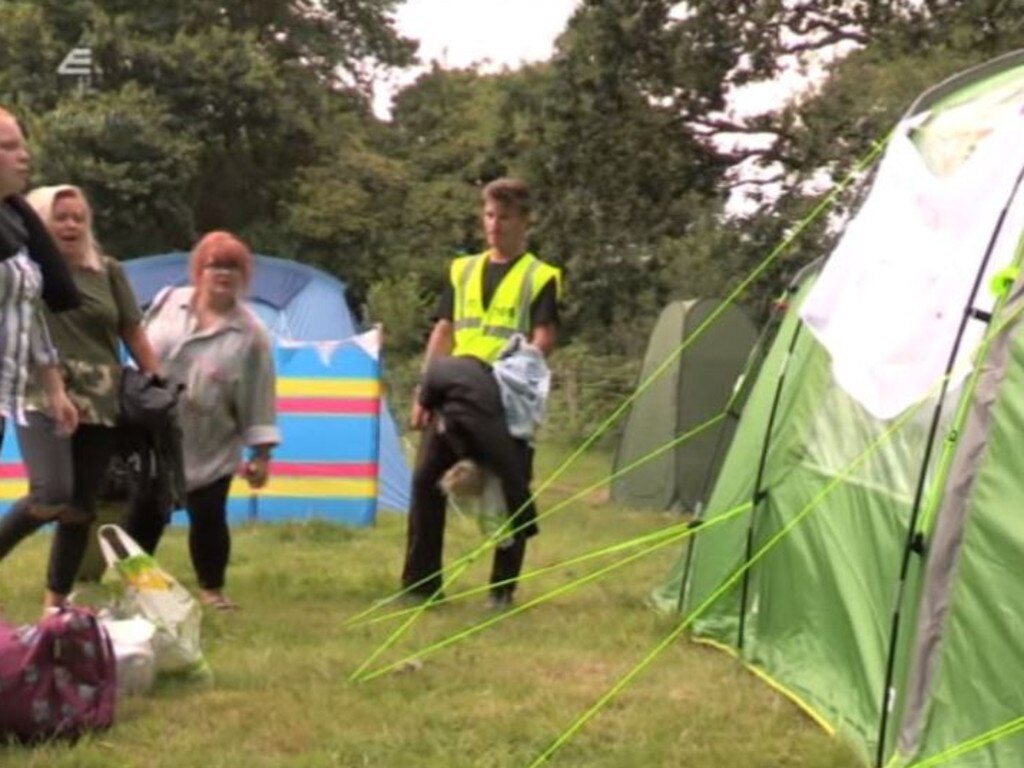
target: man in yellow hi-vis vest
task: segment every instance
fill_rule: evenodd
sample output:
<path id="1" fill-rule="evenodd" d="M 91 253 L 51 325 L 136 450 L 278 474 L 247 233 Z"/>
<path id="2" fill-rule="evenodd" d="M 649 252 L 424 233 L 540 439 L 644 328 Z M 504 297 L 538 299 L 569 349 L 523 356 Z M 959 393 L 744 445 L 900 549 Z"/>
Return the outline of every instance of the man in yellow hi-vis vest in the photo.
<path id="1" fill-rule="evenodd" d="M 489 183 L 483 190 L 483 225 L 488 246 L 485 253 L 454 259 L 426 350 L 424 367 L 448 355 L 475 361 L 487 373 L 510 337 L 519 332 L 546 355 L 554 349 L 557 334 L 560 271 L 525 250 L 530 208 L 528 188 L 521 180 L 505 178 Z M 424 406 L 417 391 L 410 419 L 413 429 L 424 429 L 414 469 L 412 500 L 408 521 L 407 548 L 402 580 L 409 596 L 427 598 L 442 587 L 442 553 L 447 499 L 437 484 L 446 471 L 464 456 L 462 448 L 475 442 L 494 446 L 500 441 L 488 439 L 488 431 L 493 429 L 493 403 L 501 407 L 492 375 L 482 376 L 467 363 L 450 369 L 468 374 L 453 383 L 463 405 L 457 437 L 439 430 L 433 413 Z M 535 505 L 516 504 L 527 499 L 532 472 L 532 447 L 524 440 L 501 440 L 514 447 L 514 454 L 501 457 L 506 489 L 518 485 L 517 499 L 506 499 L 510 513 L 518 512 L 513 524 L 519 529 L 510 545 L 496 548 L 491 578 L 490 604 L 497 609 L 509 605 L 524 560 L 527 538 L 537 533 Z M 518 477 L 507 476 L 514 466 Z"/>

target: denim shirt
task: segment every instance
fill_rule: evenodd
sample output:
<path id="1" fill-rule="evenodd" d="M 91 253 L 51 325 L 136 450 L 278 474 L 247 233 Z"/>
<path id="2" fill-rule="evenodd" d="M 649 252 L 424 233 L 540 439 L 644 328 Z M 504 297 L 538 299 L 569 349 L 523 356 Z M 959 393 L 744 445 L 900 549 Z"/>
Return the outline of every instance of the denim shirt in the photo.
<path id="1" fill-rule="evenodd" d="M 277 445 L 282 438 L 276 424 L 275 386 L 276 378 L 272 349 L 267 335 L 255 313 L 240 302 L 221 325 L 199 330 L 193 305 L 194 287 L 166 289 L 158 295 L 142 324 L 168 378 L 185 385 L 179 404 L 179 417 L 183 435 L 186 484 L 190 492 L 238 471 L 244 447 L 265 444 Z"/>
<path id="2" fill-rule="evenodd" d="M 493 365 L 493 374 L 498 384 L 510 434 L 517 439 L 532 440 L 544 417 L 547 399 L 550 389 L 550 372 L 543 354 L 538 348 L 528 343 L 521 334 L 516 334 L 508 342 L 497 361 Z"/>

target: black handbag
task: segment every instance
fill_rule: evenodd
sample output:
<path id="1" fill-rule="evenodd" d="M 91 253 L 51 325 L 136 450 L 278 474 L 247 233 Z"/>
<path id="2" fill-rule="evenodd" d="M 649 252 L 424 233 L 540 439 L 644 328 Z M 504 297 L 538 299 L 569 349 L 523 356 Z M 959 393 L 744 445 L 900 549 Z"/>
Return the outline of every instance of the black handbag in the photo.
<path id="1" fill-rule="evenodd" d="M 172 509 L 184 506 L 187 490 L 181 432 L 174 407 L 185 386 L 150 374 L 145 374 L 133 368 L 125 367 L 122 372 L 121 397 L 121 429 L 124 439 L 125 471 L 131 475 L 126 482 L 132 495 L 153 499 L 155 508 L 168 515 Z"/>
<path id="2" fill-rule="evenodd" d="M 175 406 L 183 386 L 173 384 L 167 380 L 151 374 L 146 374 L 134 368 L 124 366 L 122 374 L 120 397 L 121 419 L 123 424 L 151 429 L 159 429 L 166 425 Z"/>
<path id="3" fill-rule="evenodd" d="M 161 429 L 167 425 L 172 411 L 184 386 L 174 385 L 168 380 L 153 374 L 146 374 L 133 367 L 123 366 L 121 372 L 120 404 L 121 418 L 121 425 L 128 427 L 139 427 L 149 430 Z M 108 268 L 108 280 L 111 294 L 117 301 L 117 293 L 114 288 L 110 270 Z M 124 314 L 118 305 L 119 316 L 123 318 Z"/>

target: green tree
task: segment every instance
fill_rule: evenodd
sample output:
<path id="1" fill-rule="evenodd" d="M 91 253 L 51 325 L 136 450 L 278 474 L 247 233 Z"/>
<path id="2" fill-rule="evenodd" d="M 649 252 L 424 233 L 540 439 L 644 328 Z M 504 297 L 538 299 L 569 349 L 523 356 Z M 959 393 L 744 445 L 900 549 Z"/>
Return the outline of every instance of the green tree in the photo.
<path id="1" fill-rule="evenodd" d="M 118 256 L 151 252 L 154 243 L 188 244 L 196 230 L 193 210 L 185 194 L 196 182 L 201 146 L 194 137 L 181 133 L 163 101 L 152 92 L 129 84 L 117 91 L 100 93 L 91 98 L 67 98 L 32 124 L 38 147 L 37 175 L 53 182 L 72 182 L 85 188 L 94 206 L 99 237 L 109 252 Z"/>
<path id="2" fill-rule="evenodd" d="M 515 95 L 525 116 L 517 127 L 518 161 L 539 192 L 536 238 L 542 252 L 567 266 L 569 291 L 567 319 L 570 333 L 581 334 L 597 351 L 621 351 L 637 333 L 628 330 L 630 318 L 651 315 L 664 300 L 669 288 L 661 279 L 663 265 L 655 244 L 688 231 L 693 204 L 713 194 L 719 170 L 696 140 L 684 130 L 677 112 L 652 99 L 647 89 L 645 69 L 665 54 L 661 32 L 668 23 L 668 4 L 631 0 L 613 0 L 584 4 L 560 40 L 558 56 L 531 87 L 522 87 Z"/>
<path id="3" fill-rule="evenodd" d="M 468 70 L 444 71 L 436 64 L 395 98 L 389 152 L 405 161 L 411 175 L 404 202 L 401 242 L 395 242 L 390 264 L 399 271 L 414 270 L 421 274 L 433 292 L 440 290 L 448 260 L 461 251 L 471 252 L 482 248 L 479 193 L 484 183 L 508 172 L 500 131 L 506 84 L 514 75 L 480 75 Z"/>
<path id="4" fill-rule="evenodd" d="M 295 247 L 307 262 L 316 264 L 344 277 L 354 301 L 362 302 L 370 283 L 393 271 L 387 255 L 397 229 L 402 228 L 402 215 L 409 179 L 408 170 L 401 161 L 382 155 L 357 130 L 339 132 L 337 144 L 329 150 L 325 149 L 321 161 L 300 170 L 297 175 L 294 199 L 289 205 L 284 223 L 296 240 Z"/>
<path id="5" fill-rule="evenodd" d="M 412 60 L 414 45 L 396 34 L 391 16 L 398 0 L 226 0 L 174 0 L 150 5 L 118 0 L 6 0 L 0 38 L 0 100 L 35 118 L 40 128 L 41 168 L 47 173 L 76 173 L 73 179 L 43 176 L 38 181 L 78 181 L 101 190 L 97 220 L 110 222 L 105 236 L 112 249 L 124 254 L 187 246 L 199 231 L 226 227 L 279 246 L 289 238 L 280 236 L 302 172 L 319 163 L 332 142 L 340 120 L 350 133 L 373 131 L 375 122 L 369 112 L 367 77 L 375 68 L 405 65 Z M 92 93 L 83 94 L 55 72 L 64 55 L 78 43 L 90 46 L 96 67 Z M 116 127 L 126 113 L 120 107 L 144 97 L 137 120 L 155 119 L 154 127 L 132 138 Z M 160 224 L 134 222 L 122 229 L 118 211 L 105 209 L 108 200 L 128 210 L 161 211 Z M 108 195 L 113 165 L 132 162 L 144 143 L 146 163 L 125 171 L 116 195 Z M 44 128 L 65 140 L 60 145 L 41 136 Z M 63 127 L 57 122 L 70 114 L 82 124 Z M 153 180 L 142 175 L 155 168 L 166 168 Z"/>

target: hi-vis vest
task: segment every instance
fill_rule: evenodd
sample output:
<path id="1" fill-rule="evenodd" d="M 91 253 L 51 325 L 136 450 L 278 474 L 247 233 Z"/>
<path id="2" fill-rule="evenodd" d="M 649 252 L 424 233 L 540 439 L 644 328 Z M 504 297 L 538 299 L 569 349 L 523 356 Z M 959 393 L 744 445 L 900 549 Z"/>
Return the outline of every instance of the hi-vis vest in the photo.
<path id="1" fill-rule="evenodd" d="M 483 306 L 483 271 L 489 255 L 485 253 L 480 255 L 460 257 L 453 261 L 450 274 L 454 298 L 454 316 L 455 343 L 453 354 L 459 356 L 472 356 L 487 362 L 494 362 L 509 338 L 517 332 L 530 337 L 530 306 L 550 280 L 556 280 L 556 291 L 560 292 L 560 270 L 527 253 L 520 257 L 498 285 L 486 310 Z"/>

